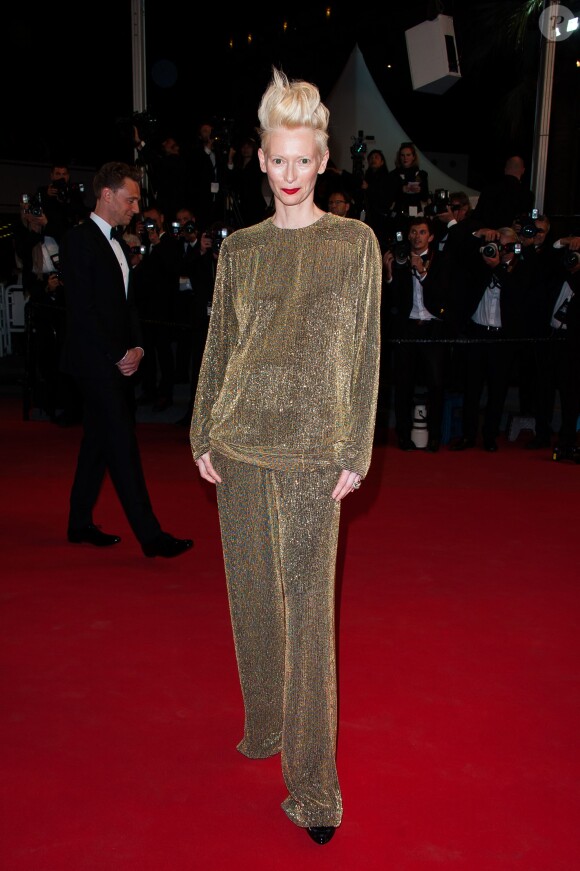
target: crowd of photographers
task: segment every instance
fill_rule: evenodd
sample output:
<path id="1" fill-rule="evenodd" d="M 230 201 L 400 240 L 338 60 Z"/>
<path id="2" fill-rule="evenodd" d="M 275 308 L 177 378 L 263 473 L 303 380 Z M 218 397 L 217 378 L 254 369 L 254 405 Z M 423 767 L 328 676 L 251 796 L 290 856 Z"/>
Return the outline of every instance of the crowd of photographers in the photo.
<path id="1" fill-rule="evenodd" d="M 421 391 L 427 408 L 428 451 L 437 452 L 442 445 L 445 403 L 451 401 L 461 406 L 461 432 L 447 445 L 455 452 L 479 446 L 487 452 L 496 453 L 510 387 L 515 387 L 520 407 L 514 413 L 534 423 L 526 448 L 551 450 L 554 460 L 580 460 L 575 444 L 580 408 L 580 228 L 570 227 L 566 234 L 554 239 L 549 218 L 533 209 L 513 215 L 509 224 L 498 221 L 490 226 L 473 210 L 465 193 L 438 190 L 432 194 L 419 215 L 394 217 L 392 233 L 384 240 L 383 331 L 387 344 L 388 381 L 393 385 L 395 424 L 400 449 L 410 451 L 418 449 L 412 436 L 416 394 Z M 560 423 L 556 424 L 559 397 Z"/>
<path id="2" fill-rule="evenodd" d="M 413 143 L 401 143 L 393 171 L 388 172 L 383 153 L 373 148 L 363 177 L 336 169 L 331 163 L 316 192 L 318 204 L 336 214 L 365 220 L 375 227 L 383 255 L 383 344 L 378 429 L 392 393 L 398 446 L 405 451 L 417 450 L 412 431 L 418 393 L 425 399 L 429 437 L 425 449 L 435 453 L 443 443 L 443 415 L 450 395 L 462 408 L 461 434 L 448 445 L 453 450 L 466 450 L 480 443 L 487 452 L 496 452 L 509 387 L 517 387 L 521 415 L 534 420 L 534 432 L 525 447 L 551 449 L 554 459 L 577 459 L 576 438 L 580 398 L 580 346 L 579 323 L 580 227 L 572 226 L 556 238 L 548 217 L 533 209 L 532 194 L 520 183 L 525 169 L 519 156 L 507 160 L 504 176 L 482 193 L 474 209 L 464 191 L 428 190 L 428 177 L 420 168 Z M 210 123 L 200 125 L 198 138 L 187 157 L 171 136 L 143 162 L 143 210 L 124 234 L 145 336 L 145 355 L 136 386 L 136 401 L 161 412 L 173 404 L 175 384 L 190 384 L 190 404 L 180 423 L 188 424 L 208 325 L 217 260 L 223 238 L 238 228 L 268 217 L 271 207 L 258 164 L 256 141 L 247 136 L 237 152 Z M 65 326 L 63 288 L 58 263 L 59 242 L 64 232 L 91 213 L 83 187 L 71 180 L 67 165 L 53 165 L 48 184 L 21 201 L 21 222 L 14 238 L 29 310 L 28 376 L 38 403 L 52 420 L 65 424 L 79 422 L 82 409 L 75 389 L 59 371 L 59 352 Z M 148 151 L 135 128 L 136 154 Z M 554 433 L 558 395 L 561 421 Z"/>
<path id="3" fill-rule="evenodd" d="M 145 357 L 135 384 L 136 402 L 149 405 L 154 412 L 162 412 L 173 404 L 175 384 L 189 383 L 192 403 L 208 325 L 217 259 L 223 238 L 235 229 L 266 216 L 268 203 L 261 193 L 262 214 L 257 207 L 258 197 L 246 180 L 251 176 L 256 179 L 257 145 L 247 138 L 240 146 L 240 158 L 231 145 L 225 153 L 210 125 L 200 125 L 199 134 L 187 162 L 182 161 L 178 144 L 168 137 L 148 159 L 136 158 L 142 169 L 142 212 L 122 236 L 132 271 L 136 298 L 145 337 Z M 91 194 L 71 178 L 69 167 L 62 161 L 51 166 L 48 184 L 21 196 L 20 220 L 14 227 L 15 258 L 26 301 L 26 376 L 27 402 L 61 425 L 77 424 L 82 417 L 80 398 L 73 382 L 60 372 L 60 354 L 65 326 L 64 288 L 59 266 L 59 240 L 69 228 L 89 217 Z M 146 150 L 145 142 L 135 140 L 136 155 Z"/>

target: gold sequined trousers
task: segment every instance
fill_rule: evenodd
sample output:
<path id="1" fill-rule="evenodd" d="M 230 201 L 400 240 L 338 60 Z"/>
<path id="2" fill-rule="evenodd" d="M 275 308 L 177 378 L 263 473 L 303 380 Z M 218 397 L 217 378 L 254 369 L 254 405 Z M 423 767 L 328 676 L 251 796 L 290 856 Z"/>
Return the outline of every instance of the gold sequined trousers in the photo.
<path id="1" fill-rule="evenodd" d="M 244 736 L 237 749 L 250 758 L 265 758 L 281 751 L 282 772 L 289 794 L 281 807 L 297 826 L 339 826 L 342 815 L 342 802 L 336 767 L 337 694 L 334 620 L 335 574 L 340 505 L 330 498 L 340 473 L 335 467 L 320 467 L 310 471 L 269 469 L 231 459 L 212 451 L 212 461 L 223 482 L 217 485 L 218 509 L 234 641 L 245 712 Z"/>

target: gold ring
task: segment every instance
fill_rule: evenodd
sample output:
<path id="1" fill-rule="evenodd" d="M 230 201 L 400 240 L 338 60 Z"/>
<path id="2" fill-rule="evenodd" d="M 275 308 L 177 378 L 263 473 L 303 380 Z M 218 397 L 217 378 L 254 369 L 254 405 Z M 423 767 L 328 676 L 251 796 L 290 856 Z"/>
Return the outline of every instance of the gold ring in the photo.
<path id="1" fill-rule="evenodd" d="M 361 484 L 361 480 L 358 480 L 353 483 L 353 489 L 357 489 L 360 488 Z"/>

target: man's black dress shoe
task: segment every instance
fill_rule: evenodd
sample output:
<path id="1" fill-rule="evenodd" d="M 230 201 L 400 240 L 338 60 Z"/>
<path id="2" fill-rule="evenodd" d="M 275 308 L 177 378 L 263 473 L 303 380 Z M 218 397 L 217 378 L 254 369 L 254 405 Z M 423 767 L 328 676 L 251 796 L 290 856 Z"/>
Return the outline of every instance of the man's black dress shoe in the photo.
<path id="1" fill-rule="evenodd" d="M 462 437 L 450 444 L 449 449 L 452 451 L 460 451 L 468 449 L 475 447 L 475 440 Z"/>
<path id="2" fill-rule="evenodd" d="M 490 452 L 498 452 L 498 446 L 495 440 L 488 438 L 483 440 L 483 446 L 485 451 Z"/>
<path id="3" fill-rule="evenodd" d="M 85 527 L 74 529 L 69 528 L 67 533 L 68 541 L 72 543 L 88 543 L 98 547 L 107 547 L 119 543 L 122 539 L 118 536 L 112 535 L 101 532 L 93 523 Z"/>
<path id="4" fill-rule="evenodd" d="M 143 554 L 148 557 L 154 557 L 159 556 L 167 558 L 175 557 L 194 547 L 192 539 L 178 539 L 165 532 L 160 532 L 153 540 L 142 545 Z"/>
<path id="5" fill-rule="evenodd" d="M 410 437 L 400 437 L 399 440 L 399 448 L 404 451 L 414 451 L 418 449 L 415 444 Z"/>
<path id="6" fill-rule="evenodd" d="M 308 827 L 307 830 L 309 836 L 318 844 L 323 845 L 329 842 L 335 833 L 335 827 L 329 826 L 327 827 Z"/>

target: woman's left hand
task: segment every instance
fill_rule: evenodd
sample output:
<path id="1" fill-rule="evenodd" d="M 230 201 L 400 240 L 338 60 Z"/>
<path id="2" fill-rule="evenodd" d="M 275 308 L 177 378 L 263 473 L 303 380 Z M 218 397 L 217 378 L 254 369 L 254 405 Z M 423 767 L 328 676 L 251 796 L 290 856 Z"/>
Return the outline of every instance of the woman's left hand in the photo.
<path id="1" fill-rule="evenodd" d="M 360 487 L 362 478 L 358 473 L 347 470 L 343 470 L 340 475 L 336 486 L 332 494 L 332 498 L 336 501 L 339 502 L 347 495 Z"/>

